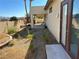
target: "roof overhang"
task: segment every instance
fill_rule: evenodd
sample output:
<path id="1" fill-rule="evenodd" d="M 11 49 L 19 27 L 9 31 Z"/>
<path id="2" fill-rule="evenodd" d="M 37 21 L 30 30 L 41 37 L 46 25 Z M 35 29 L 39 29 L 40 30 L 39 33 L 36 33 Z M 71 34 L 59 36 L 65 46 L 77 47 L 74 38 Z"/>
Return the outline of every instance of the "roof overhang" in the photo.
<path id="1" fill-rule="evenodd" d="M 50 5 L 53 1 L 54 0 L 48 0 L 44 8 L 46 11 Z"/>
<path id="2" fill-rule="evenodd" d="M 44 10 L 44 6 L 32 6 L 30 12 L 30 14 L 46 14 L 46 11 Z"/>

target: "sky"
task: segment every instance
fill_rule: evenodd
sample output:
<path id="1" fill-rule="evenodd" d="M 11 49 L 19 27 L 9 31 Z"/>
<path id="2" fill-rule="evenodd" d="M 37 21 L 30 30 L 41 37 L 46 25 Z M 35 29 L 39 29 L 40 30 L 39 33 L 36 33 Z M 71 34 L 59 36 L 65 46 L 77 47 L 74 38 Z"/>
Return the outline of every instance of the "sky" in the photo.
<path id="1" fill-rule="evenodd" d="M 0 0 L 0 16 L 9 17 L 16 16 L 17 17 L 21 17 L 25 16 L 25 13 L 24 4 L 23 0 Z M 47 0 L 35 0 L 32 2 L 32 6 L 44 6 L 46 4 Z M 28 13 L 29 11 L 29 0 L 27 0 L 26 2 Z"/>
<path id="2" fill-rule="evenodd" d="M 73 7 L 73 14 L 79 14 L 79 0 L 74 0 Z"/>

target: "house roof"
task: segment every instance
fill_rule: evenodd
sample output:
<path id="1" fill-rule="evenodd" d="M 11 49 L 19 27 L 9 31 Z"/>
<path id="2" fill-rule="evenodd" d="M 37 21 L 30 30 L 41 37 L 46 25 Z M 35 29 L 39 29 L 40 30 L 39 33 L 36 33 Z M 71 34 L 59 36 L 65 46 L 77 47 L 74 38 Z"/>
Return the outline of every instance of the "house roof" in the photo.
<path id="1" fill-rule="evenodd" d="M 45 10 L 48 9 L 49 5 L 54 1 L 52 0 L 48 0 L 44 8 Z"/>

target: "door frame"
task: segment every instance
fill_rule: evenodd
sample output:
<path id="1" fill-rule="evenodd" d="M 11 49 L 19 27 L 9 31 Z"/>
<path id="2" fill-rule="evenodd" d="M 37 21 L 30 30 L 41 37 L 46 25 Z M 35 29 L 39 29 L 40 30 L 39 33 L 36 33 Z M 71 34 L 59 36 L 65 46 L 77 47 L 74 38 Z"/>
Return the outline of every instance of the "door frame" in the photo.
<path id="1" fill-rule="evenodd" d="M 61 9 L 60 13 L 61 11 L 60 15 L 61 13 L 60 20 L 60 42 L 69 55 L 71 55 L 70 50 L 71 37 L 71 31 L 72 19 L 72 7 L 73 7 L 72 3 L 73 5 L 72 0 L 65 0 L 61 2 Z M 62 13 L 63 10 L 63 7 L 66 3 L 67 5 L 67 18 L 66 31 L 66 42 L 64 43 L 66 43 L 65 47 L 62 43 L 62 24 L 63 18 L 62 20 L 63 16 L 62 18 L 63 11 Z"/>
<path id="2" fill-rule="evenodd" d="M 71 36 L 72 34 L 71 34 L 71 26 L 72 26 L 72 16 L 73 16 L 73 3 L 74 1 L 73 0 L 64 0 L 63 2 L 61 2 L 61 10 L 60 11 L 61 13 L 60 13 L 61 15 L 60 15 L 60 42 L 66 51 L 68 52 L 68 53 L 71 56 L 72 59 L 79 59 L 79 46 L 78 46 L 78 52 L 77 52 L 77 56 L 75 57 L 72 56 L 72 54 L 71 54 L 71 49 L 70 49 L 71 47 L 70 46 L 71 46 Z M 62 12 L 63 11 L 63 7 L 65 4 L 67 4 L 67 8 L 69 8 L 67 9 L 67 33 L 66 33 L 67 35 L 66 35 L 66 46 L 65 46 L 62 44 L 62 14 L 64 13 Z M 78 44 L 79 45 L 79 44 Z"/>
<path id="3" fill-rule="evenodd" d="M 61 11 L 60 15 L 61 13 L 60 20 L 60 42 L 65 49 L 66 45 L 65 47 L 63 43 L 62 42 L 62 28 L 63 16 L 63 6 L 67 4 L 67 13 L 68 15 L 68 5 L 66 0 L 62 2 L 61 5 L 61 10 L 59 11 Z M 67 30 L 67 22 L 66 24 L 66 32 Z M 67 37 L 67 31 L 66 33 L 66 37 Z M 66 22 L 67 20 L 67 16 L 66 17 Z M 67 38 L 65 38 L 65 39 L 66 39 Z M 66 44 L 66 41 L 65 42 Z"/>

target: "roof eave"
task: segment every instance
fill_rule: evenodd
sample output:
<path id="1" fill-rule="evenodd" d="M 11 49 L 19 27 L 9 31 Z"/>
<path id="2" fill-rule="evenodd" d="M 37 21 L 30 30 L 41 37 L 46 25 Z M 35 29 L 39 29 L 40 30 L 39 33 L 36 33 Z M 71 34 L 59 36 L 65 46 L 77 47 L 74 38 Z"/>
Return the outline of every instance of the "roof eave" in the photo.
<path id="1" fill-rule="evenodd" d="M 54 0 L 48 0 L 44 8 L 46 11 L 50 5 L 53 1 Z"/>

